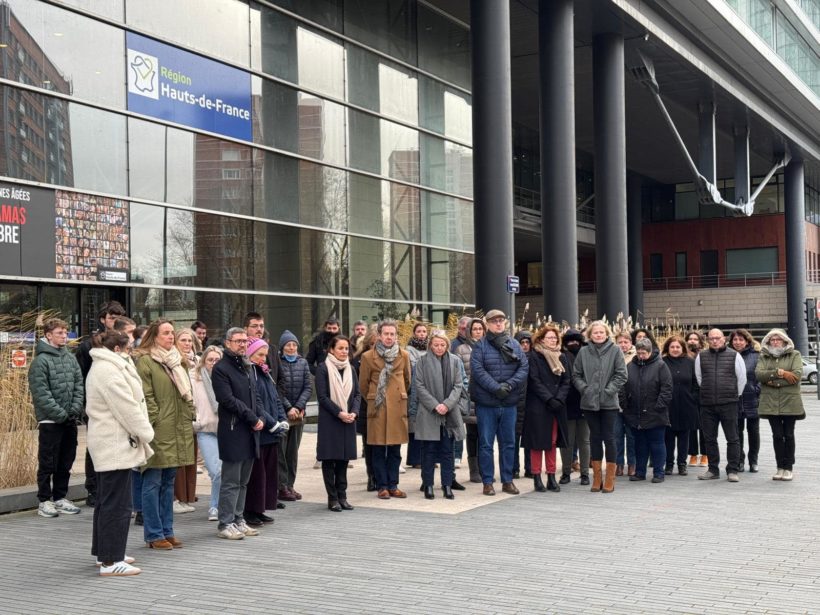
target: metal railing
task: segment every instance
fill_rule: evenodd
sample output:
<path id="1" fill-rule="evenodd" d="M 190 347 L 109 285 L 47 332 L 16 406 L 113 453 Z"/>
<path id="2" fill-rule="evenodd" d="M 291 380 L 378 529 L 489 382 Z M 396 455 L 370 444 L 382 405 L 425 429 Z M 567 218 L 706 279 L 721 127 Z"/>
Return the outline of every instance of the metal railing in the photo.
<path id="1" fill-rule="evenodd" d="M 649 278 L 643 278 L 643 290 L 648 291 L 746 287 L 777 286 L 786 284 L 786 271 L 738 274 L 728 274 L 697 276 Z M 578 293 L 597 293 L 597 283 L 592 281 L 578 283 Z M 815 281 L 820 282 L 820 270 L 807 272 L 807 281 L 811 282 Z M 528 288 L 526 294 L 538 294 L 542 290 L 537 288 Z"/>

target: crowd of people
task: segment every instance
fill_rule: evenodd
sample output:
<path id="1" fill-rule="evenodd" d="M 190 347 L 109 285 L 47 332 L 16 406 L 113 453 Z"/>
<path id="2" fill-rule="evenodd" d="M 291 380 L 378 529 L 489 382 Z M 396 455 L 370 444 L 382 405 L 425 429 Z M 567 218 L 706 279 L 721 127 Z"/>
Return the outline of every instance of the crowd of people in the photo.
<path id="1" fill-rule="evenodd" d="M 746 329 L 736 329 L 727 340 L 720 329 L 669 336 L 660 347 L 646 328 L 614 335 L 607 323 L 595 320 L 582 331 L 551 325 L 511 335 L 506 314 L 494 308 L 483 317 L 461 317 L 455 339 L 426 323 L 416 323 L 406 348 L 400 348 L 398 322 L 386 319 L 370 327 L 359 320 L 348 339 L 335 318 L 329 318 L 302 358 L 298 336 L 285 330 L 274 345 L 260 313 L 251 312 L 218 341 L 209 340 L 203 321 L 181 329 L 163 317 L 139 328 L 118 302 L 108 302 L 99 312 L 100 330 L 81 344 L 75 356 L 67 350 L 67 322 L 47 319 L 28 375 L 39 431 L 38 514 L 46 518 L 81 512 L 67 497 L 69 474 L 77 451 L 77 424 L 87 422 L 86 502 L 94 508 L 92 549 L 102 576 L 129 576 L 141 572 L 125 549 L 131 520 L 142 527 L 146 546 L 163 552 L 184 547 L 174 528 L 174 516 L 194 510 L 198 458 L 212 480 L 207 519 L 216 522 L 216 536 L 233 541 L 260 535 L 260 527 L 274 522 L 271 512 L 303 497 L 295 490 L 299 450 L 308 403 L 314 391 L 318 406 L 317 464 L 321 469 L 330 512 L 353 511 L 348 495 L 347 466 L 358 456 L 357 434 L 361 434 L 368 489 L 380 499 L 407 498 L 399 483 L 406 466 L 420 468 L 423 497 L 434 500 L 437 467 L 442 497 L 450 500 L 467 488 L 456 480 L 466 442 L 469 481 L 481 484 L 484 496 L 495 496 L 495 443 L 502 492 L 518 495 L 520 449 L 524 450 L 524 476 L 532 478 L 535 492 L 558 492 L 572 481 L 572 471 L 593 492 L 613 493 L 619 475 L 634 481 L 661 483 L 675 471 L 685 476 L 690 466 L 705 466 L 698 480 L 721 478 L 718 430 L 721 426 L 727 443 L 725 469 L 728 482 L 736 483 L 744 469 L 757 473 L 761 416 L 769 420 L 777 465 L 774 481 L 792 481 L 795 458 L 795 421 L 805 417 L 800 394 L 802 359 L 785 331 L 773 328 L 758 344 Z M 401 446 L 407 444 L 407 459 L 402 464 Z"/>

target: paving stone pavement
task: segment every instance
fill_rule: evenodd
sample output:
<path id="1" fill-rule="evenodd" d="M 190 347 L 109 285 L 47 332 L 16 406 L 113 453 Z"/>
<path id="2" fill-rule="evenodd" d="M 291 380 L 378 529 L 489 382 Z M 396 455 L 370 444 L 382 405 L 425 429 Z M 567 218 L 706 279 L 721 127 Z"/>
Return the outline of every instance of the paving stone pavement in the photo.
<path id="1" fill-rule="evenodd" d="M 0 517 L 0 613 L 381 613 L 596 613 L 619 614 L 658 613 L 705 614 L 770 613 L 820 613 L 820 550 L 817 518 L 820 507 L 820 402 L 804 394 L 809 419 L 798 423 L 796 476 L 792 484 L 771 481 L 774 465 L 769 424 L 761 422 L 761 473 L 742 473 L 740 484 L 696 480 L 697 468 L 684 478 L 674 474 L 661 485 L 619 480 L 614 494 L 592 494 L 575 480 L 558 494 L 531 492 L 531 481 L 519 480 L 522 496 L 496 499 L 490 504 L 445 515 L 447 503 L 439 497 L 425 510 L 395 500 L 388 509 L 361 505 L 354 512 L 332 513 L 316 500 L 290 504 L 260 536 L 235 542 L 216 539 L 216 524 L 205 521 L 204 511 L 178 516 L 175 528 L 185 547 L 171 552 L 150 551 L 141 544 L 141 528 L 132 528 L 129 549 L 144 573 L 132 578 L 98 578 L 90 554 L 91 508 L 78 515 L 44 520 L 31 511 Z M 418 478 L 409 473 L 402 478 L 411 498 L 418 498 Z M 359 483 L 349 495 L 354 504 L 374 498 Z M 316 472 L 299 480 L 321 481 Z"/>

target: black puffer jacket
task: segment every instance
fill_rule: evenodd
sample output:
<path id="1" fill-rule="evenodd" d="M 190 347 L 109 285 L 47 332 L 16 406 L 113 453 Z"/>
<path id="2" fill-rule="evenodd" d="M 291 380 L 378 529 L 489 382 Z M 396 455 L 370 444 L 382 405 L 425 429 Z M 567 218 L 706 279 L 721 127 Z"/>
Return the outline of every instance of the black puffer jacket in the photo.
<path id="1" fill-rule="evenodd" d="M 290 362 L 282 355 L 280 362 L 280 384 L 281 400 L 286 412 L 293 408 L 305 409 L 312 391 L 310 370 L 307 361 L 299 356 L 296 361 Z"/>
<path id="2" fill-rule="evenodd" d="M 624 419 L 631 427 L 639 429 L 649 429 L 670 426 L 668 406 L 672 398 L 673 387 L 671 374 L 668 367 L 661 359 L 657 349 L 653 349 L 651 356 L 645 362 L 636 356 L 627 367 L 628 379 L 625 389 L 626 395 L 626 402 L 624 414 Z"/>

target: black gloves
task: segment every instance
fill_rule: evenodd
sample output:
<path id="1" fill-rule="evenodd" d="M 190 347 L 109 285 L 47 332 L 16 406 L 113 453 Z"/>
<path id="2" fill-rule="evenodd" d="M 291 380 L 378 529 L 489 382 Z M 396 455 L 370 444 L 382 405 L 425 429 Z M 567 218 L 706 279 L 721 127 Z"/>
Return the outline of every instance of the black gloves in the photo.
<path id="1" fill-rule="evenodd" d="M 564 407 L 564 403 L 555 397 L 552 397 L 547 403 L 547 405 L 550 409 L 558 411 Z"/>
<path id="2" fill-rule="evenodd" d="M 512 386 L 506 382 L 501 384 L 499 388 L 495 393 L 496 397 L 502 400 L 506 398 L 510 394 Z"/>

